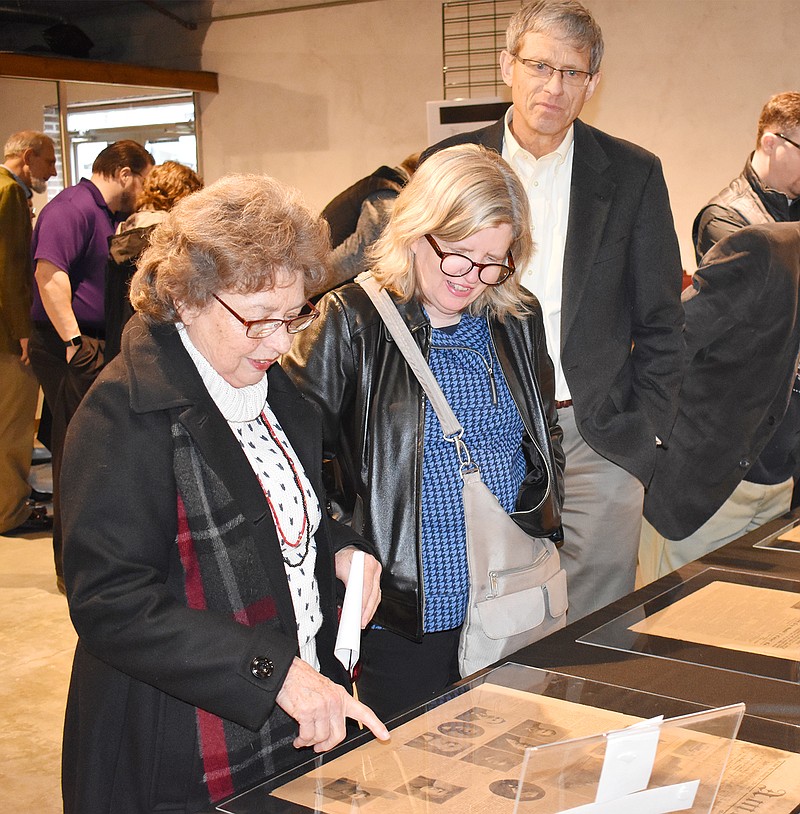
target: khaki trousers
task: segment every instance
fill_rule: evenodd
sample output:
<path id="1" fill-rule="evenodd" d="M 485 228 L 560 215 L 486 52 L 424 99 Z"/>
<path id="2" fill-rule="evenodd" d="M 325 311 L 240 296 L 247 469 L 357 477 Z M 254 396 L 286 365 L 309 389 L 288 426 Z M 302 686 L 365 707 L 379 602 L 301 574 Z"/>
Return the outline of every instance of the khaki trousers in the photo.
<path id="1" fill-rule="evenodd" d="M 767 485 L 742 481 L 723 505 L 696 532 L 681 540 L 671 541 L 661 535 L 645 519 L 643 523 L 639 551 L 640 575 L 643 585 L 651 582 L 695 560 L 790 510 L 793 487 L 793 478 L 778 484 Z"/>
<path id="2" fill-rule="evenodd" d="M 28 481 L 31 463 L 38 391 L 38 382 L 30 366 L 21 363 L 18 355 L 0 352 L 0 533 L 11 530 L 29 518 L 31 511 L 27 503 L 30 492 Z"/>

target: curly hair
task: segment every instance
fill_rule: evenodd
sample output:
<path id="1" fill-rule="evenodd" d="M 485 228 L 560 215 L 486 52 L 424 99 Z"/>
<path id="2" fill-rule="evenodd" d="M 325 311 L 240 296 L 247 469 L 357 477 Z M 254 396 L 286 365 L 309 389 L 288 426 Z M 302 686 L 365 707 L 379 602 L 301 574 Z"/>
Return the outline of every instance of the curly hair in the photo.
<path id="1" fill-rule="evenodd" d="M 261 175 L 229 175 L 178 202 L 152 233 L 150 245 L 143 254 L 131 283 L 130 298 L 135 309 L 150 323 L 173 323 L 179 321 L 178 306 L 203 309 L 220 292 L 252 293 L 274 288 L 280 275 L 302 274 L 306 290 L 314 289 L 326 276 L 329 250 L 329 231 L 327 223 L 306 206 L 299 192 L 270 177 Z"/>
<path id="2" fill-rule="evenodd" d="M 155 166 L 144 180 L 143 185 L 143 190 L 136 203 L 137 210 L 168 211 L 181 199 L 203 187 L 203 181 L 191 168 L 174 161 L 166 161 L 161 164 Z"/>
<path id="3" fill-rule="evenodd" d="M 382 286 L 393 291 L 405 302 L 421 296 L 412 246 L 427 233 L 449 242 L 460 241 L 483 229 L 507 224 L 512 227 L 511 253 L 518 268 L 526 265 L 533 252 L 529 206 L 527 196 L 515 172 L 496 152 L 474 144 L 465 144 L 447 148 L 435 153 L 424 161 L 398 196 L 385 230 L 370 252 L 373 275 Z M 488 308 L 490 313 L 502 320 L 506 315 L 520 316 L 526 312 L 530 298 L 520 285 L 518 274 L 513 274 L 501 285 L 487 287 L 470 306 L 470 312 L 476 314 Z"/>

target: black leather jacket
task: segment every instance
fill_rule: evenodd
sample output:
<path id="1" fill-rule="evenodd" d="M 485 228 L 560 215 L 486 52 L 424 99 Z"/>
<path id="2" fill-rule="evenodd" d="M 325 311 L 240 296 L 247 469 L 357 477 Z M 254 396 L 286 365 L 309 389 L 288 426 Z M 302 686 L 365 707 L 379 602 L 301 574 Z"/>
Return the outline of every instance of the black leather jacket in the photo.
<path id="1" fill-rule="evenodd" d="M 742 173 L 708 202 L 699 212 L 693 224 L 693 241 L 698 264 L 711 247 L 730 234 L 749 225 L 800 220 L 800 204 L 796 201 L 790 205 L 786 195 L 764 186 L 760 178 L 753 168 L 751 154 Z"/>
<path id="2" fill-rule="evenodd" d="M 374 620 L 378 624 L 417 641 L 422 636 L 421 483 L 425 400 L 422 389 L 365 292 L 358 284 L 350 284 L 326 295 L 320 303 L 321 317 L 295 339 L 294 347 L 281 363 L 300 390 L 317 403 L 322 411 L 325 452 L 337 460 L 341 483 L 333 510 L 376 545 L 382 565 L 382 600 Z M 560 513 L 563 497 L 563 455 L 555 405 L 553 368 L 547 350 L 539 302 L 526 319 L 489 320 L 490 332 L 499 363 L 526 428 L 523 445 L 528 470 L 518 495 L 513 519 L 530 535 L 560 537 Z M 427 358 L 431 327 L 418 303 L 397 304 L 406 324 Z"/>

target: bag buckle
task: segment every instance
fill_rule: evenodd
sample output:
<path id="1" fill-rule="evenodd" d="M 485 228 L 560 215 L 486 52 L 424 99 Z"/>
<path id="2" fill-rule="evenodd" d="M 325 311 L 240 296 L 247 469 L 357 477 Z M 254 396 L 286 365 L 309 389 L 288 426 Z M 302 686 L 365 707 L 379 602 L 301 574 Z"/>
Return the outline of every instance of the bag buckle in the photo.
<path id="1" fill-rule="evenodd" d="M 458 431 L 450 435 L 444 434 L 445 440 L 454 444 L 459 463 L 459 471 L 462 478 L 467 474 L 478 471 L 478 467 L 472 459 L 468 448 L 463 440 L 463 428 L 460 428 Z"/>

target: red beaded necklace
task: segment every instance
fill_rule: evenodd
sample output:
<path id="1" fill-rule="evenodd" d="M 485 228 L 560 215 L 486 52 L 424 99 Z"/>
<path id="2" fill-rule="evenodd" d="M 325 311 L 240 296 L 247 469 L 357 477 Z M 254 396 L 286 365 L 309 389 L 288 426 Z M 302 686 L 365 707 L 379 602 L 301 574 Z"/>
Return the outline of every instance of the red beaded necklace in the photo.
<path id="1" fill-rule="evenodd" d="M 292 567 L 298 567 L 305 560 L 310 543 L 310 535 L 308 509 L 305 493 L 292 457 L 288 453 L 274 431 L 263 411 L 260 416 L 260 420 L 269 433 L 270 437 L 282 454 L 292 472 L 295 483 L 300 495 L 303 511 L 303 521 L 296 541 L 289 540 L 283 530 L 279 518 L 268 493 L 259 477 L 259 479 L 272 515 L 276 529 L 283 544 L 291 548 L 299 547 L 305 535 L 306 549 L 299 563 L 293 564 L 284 558 L 285 562 Z"/>

